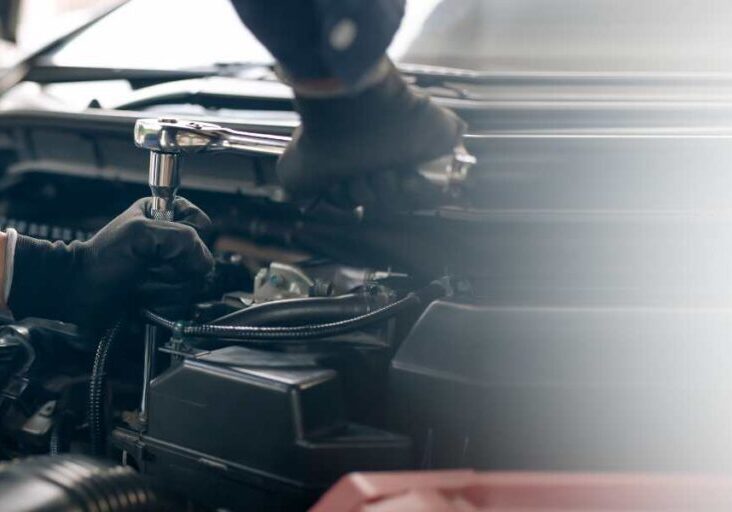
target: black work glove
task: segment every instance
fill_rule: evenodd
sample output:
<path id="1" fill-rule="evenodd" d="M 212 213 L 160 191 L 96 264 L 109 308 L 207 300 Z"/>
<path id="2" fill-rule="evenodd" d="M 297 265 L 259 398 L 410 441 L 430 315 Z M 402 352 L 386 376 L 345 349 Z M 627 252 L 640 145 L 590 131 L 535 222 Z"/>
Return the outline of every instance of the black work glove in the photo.
<path id="1" fill-rule="evenodd" d="M 13 280 L 8 305 L 16 318 L 31 316 L 50 318 L 74 323 L 85 329 L 94 329 L 107 326 L 133 306 L 150 306 L 167 305 L 171 300 L 185 300 L 199 287 L 213 267 L 213 257 L 198 234 L 210 230 L 210 220 L 201 210 L 185 199 L 179 197 L 175 202 L 175 222 L 158 221 L 147 218 L 150 198 L 139 200 L 86 242 L 54 243 L 19 235 L 16 247 Z"/>
<path id="2" fill-rule="evenodd" d="M 465 124 L 456 115 L 432 102 L 428 96 L 419 94 L 409 86 L 392 64 L 384 80 L 355 95 L 320 99 L 296 97 L 296 107 L 301 117 L 301 126 L 295 131 L 292 142 L 277 163 L 278 176 L 284 188 L 298 200 L 324 195 L 329 201 L 341 207 L 363 206 L 367 208 L 406 210 L 435 206 L 441 199 L 441 191 L 416 172 L 419 165 L 452 153 L 465 130 Z"/>

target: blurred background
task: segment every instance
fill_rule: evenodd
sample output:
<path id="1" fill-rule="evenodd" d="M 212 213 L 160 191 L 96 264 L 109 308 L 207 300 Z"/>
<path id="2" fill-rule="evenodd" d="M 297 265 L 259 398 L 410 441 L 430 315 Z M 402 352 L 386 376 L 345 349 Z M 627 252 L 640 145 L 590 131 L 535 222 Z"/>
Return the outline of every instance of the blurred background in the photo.
<path id="1" fill-rule="evenodd" d="M 243 257 L 256 272 L 274 263 L 299 261 L 301 250 L 344 266 L 388 269 L 430 279 L 447 271 L 465 278 L 465 296 L 442 303 L 381 368 L 391 379 L 375 378 L 347 400 L 389 417 L 395 432 L 407 432 L 423 469 L 470 466 L 485 469 L 732 472 L 732 150 L 732 1 L 716 0 L 407 0 L 407 13 L 388 52 L 412 86 L 462 117 L 470 126 L 465 145 L 478 159 L 465 190 L 467 201 L 436 211 L 379 219 L 302 214 L 280 195 L 274 161 L 223 155 L 186 155 L 184 194 L 209 212 L 233 257 Z M 83 239 L 147 191 L 148 154 L 133 145 L 132 130 L 136 119 L 158 117 L 205 120 L 244 130 L 290 135 L 299 122 L 290 89 L 277 78 L 271 56 L 241 23 L 229 0 L 0 0 L 0 64 L 11 71 L 0 74 L 0 212 L 17 231 Z M 119 383 L 137 391 L 129 381 L 143 365 L 141 352 L 119 363 Z M 84 27 L 27 63 L 12 65 L 60 35 Z M 230 419 L 212 421 L 207 440 L 232 431 Z M 361 392 L 370 397 L 388 396 L 389 400 L 362 401 Z M 193 449 L 203 436 L 180 445 Z"/>
<path id="2" fill-rule="evenodd" d="M 508 70 L 722 72 L 732 69 L 732 3 L 726 0 L 496 0 L 413 0 L 407 2 L 408 13 L 401 31 L 392 48 L 392 54 L 405 61 L 498 71 Z M 106 46 L 92 55 L 70 54 L 77 60 L 125 63 L 140 56 L 127 46 L 132 38 L 126 21 L 133 17 L 139 30 L 154 41 L 166 34 L 159 30 L 159 20 L 175 9 L 176 23 L 170 27 L 182 34 L 189 30 L 204 31 L 210 40 L 188 49 L 187 58 L 175 57 L 169 66 L 205 64 L 202 50 L 244 31 L 231 14 L 228 0 L 134 0 L 118 15 L 101 27 L 126 40 L 115 47 Z M 10 13 L 17 18 L 16 43 L 0 42 L 0 66 L 5 66 L 115 4 L 124 3 L 119 0 L 1 0 L 0 7 L 5 12 L 3 25 L 7 25 Z M 245 36 L 238 48 L 219 48 L 221 60 L 261 58 L 263 49 Z"/>
<path id="3" fill-rule="evenodd" d="M 7 40 L 0 41 L 0 67 L 6 67 L 25 55 L 89 20 L 95 13 L 112 5 L 120 3 L 120 0 L 23 0 L 19 1 L 0 0 L 0 8 L 3 15 L 3 38 L 15 39 L 14 43 Z M 10 23 L 16 23 L 15 29 L 11 28 Z"/>

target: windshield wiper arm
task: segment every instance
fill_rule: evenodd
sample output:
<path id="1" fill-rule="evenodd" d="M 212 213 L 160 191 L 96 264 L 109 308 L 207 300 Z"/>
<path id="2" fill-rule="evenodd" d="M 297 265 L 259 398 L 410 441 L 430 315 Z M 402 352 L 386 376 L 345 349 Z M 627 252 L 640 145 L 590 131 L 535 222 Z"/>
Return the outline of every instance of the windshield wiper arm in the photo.
<path id="1" fill-rule="evenodd" d="M 126 80 L 132 83 L 143 85 L 181 80 L 202 78 L 218 76 L 235 76 L 247 70 L 271 70 L 271 65 L 256 63 L 218 64 L 189 68 L 174 69 L 98 67 L 88 66 L 66 66 L 53 64 L 45 59 L 36 62 L 34 66 L 26 71 L 24 79 L 42 84 L 53 83 L 94 81 L 103 80 Z"/>
<path id="2" fill-rule="evenodd" d="M 63 66 L 38 64 L 26 72 L 24 80 L 36 82 L 41 84 L 71 82 L 79 82 L 105 80 L 121 80 L 147 82 L 158 82 L 207 77 L 217 75 L 216 70 L 180 70 L 109 68 L 101 67 Z"/>

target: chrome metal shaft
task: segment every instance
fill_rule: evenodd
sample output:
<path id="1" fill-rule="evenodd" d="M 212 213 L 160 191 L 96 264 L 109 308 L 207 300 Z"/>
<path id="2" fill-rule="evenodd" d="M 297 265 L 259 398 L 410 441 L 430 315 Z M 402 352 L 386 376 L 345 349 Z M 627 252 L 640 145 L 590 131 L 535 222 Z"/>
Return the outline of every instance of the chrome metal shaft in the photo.
<path id="1" fill-rule="evenodd" d="M 151 218 L 159 220 L 173 221 L 174 213 L 174 202 L 180 183 L 180 158 L 178 154 L 172 153 L 163 153 L 155 151 L 150 151 L 150 163 L 148 181 L 152 196 L 152 202 L 151 209 L 149 213 Z"/>
<path id="2" fill-rule="evenodd" d="M 139 417 L 138 418 L 142 430 L 145 430 L 148 420 L 149 398 L 150 385 L 154 375 L 155 359 L 157 348 L 157 327 L 152 325 L 146 325 L 145 329 L 144 348 L 143 383 Z"/>

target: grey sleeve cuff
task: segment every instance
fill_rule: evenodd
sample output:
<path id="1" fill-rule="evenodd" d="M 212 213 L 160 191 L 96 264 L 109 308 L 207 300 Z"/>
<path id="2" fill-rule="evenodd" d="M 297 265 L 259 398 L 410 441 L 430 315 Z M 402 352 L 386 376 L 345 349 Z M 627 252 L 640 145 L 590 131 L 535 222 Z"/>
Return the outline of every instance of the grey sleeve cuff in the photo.
<path id="1" fill-rule="evenodd" d="M 3 292 L 4 302 L 7 304 L 11 289 L 13 280 L 15 253 L 18 235 L 16 230 L 12 228 L 7 228 L 6 233 L 7 237 L 5 251 L 5 262 L 4 275 L 5 279 Z"/>
<path id="2" fill-rule="evenodd" d="M 320 99 L 335 98 L 355 95 L 382 81 L 391 70 L 393 65 L 388 59 L 384 57 L 368 70 L 363 75 L 357 82 L 349 84 L 344 84 L 339 88 L 322 90 L 317 86 L 307 85 L 307 81 L 298 80 L 291 75 L 286 69 L 279 64 L 275 66 L 275 73 L 281 81 L 290 86 L 298 96 L 315 99 Z"/>

